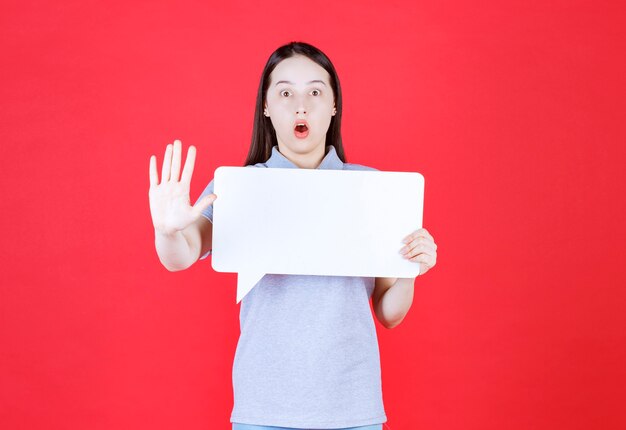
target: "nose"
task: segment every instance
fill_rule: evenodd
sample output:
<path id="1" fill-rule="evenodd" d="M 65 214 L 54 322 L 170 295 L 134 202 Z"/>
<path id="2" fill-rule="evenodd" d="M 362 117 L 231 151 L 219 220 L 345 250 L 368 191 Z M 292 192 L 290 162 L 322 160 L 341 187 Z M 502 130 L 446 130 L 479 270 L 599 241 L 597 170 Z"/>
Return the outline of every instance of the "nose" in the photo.
<path id="1" fill-rule="evenodd" d="M 296 113 L 297 115 L 301 114 L 306 115 L 308 111 L 305 101 L 307 99 L 304 97 L 300 97 L 296 105 Z"/>

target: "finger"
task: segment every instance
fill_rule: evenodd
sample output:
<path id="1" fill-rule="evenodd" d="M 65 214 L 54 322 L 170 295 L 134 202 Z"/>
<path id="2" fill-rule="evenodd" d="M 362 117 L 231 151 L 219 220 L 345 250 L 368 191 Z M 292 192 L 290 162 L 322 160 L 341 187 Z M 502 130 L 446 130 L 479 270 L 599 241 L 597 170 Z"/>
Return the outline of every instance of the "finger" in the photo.
<path id="1" fill-rule="evenodd" d="M 181 178 L 181 182 L 190 183 L 194 168 L 196 153 L 195 146 L 191 145 L 188 150 L 186 159 Z"/>
<path id="2" fill-rule="evenodd" d="M 150 185 L 151 187 L 154 186 L 158 185 L 157 161 L 155 155 L 150 156 L 150 165 L 149 169 Z"/>
<path id="3" fill-rule="evenodd" d="M 408 253 L 417 247 L 422 247 L 419 249 L 427 248 L 431 249 L 436 250 L 436 246 L 433 241 L 429 239 L 422 236 L 419 236 L 413 240 L 408 244 L 401 248 L 399 252 L 402 254 L 406 254 Z"/>
<path id="4" fill-rule="evenodd" d="M 171 166 L 172 146 L 171 144 L 168 144 L 166 148 L 162 169 L 161 182 L 162 183 L 169 181 L 170 175 Z"/>
<path id="5" fill-rule="evenodd" d="M 431 255 L 423 254 L 419 254 L 421 255 L 417 255 L 409 260 L 415 263 L 419 263 L 426 264 L 430 270 L 431 269 L 432 269 L 435 264 L 437 264 L 437 257 L 435 257 Z"/>
<path id="6" fill-rule="evenodd" d="M 409 259 L 418 255 L 423 254 L 431 255 L 436 255 L 436 251 L 433 248 L 426 244 L 420 244 L 414 248 L 409 251 L 409 252 L 404 254 L 404 258 L 408 258 Z"/>
<path id="7" fill-rule="evenodd" d="M 416 230 L 407 236 L 401 241 L 406 244 L 407 244 L 414 240 L 419 236 L 420 230 Z"/>
<path id="8" fill-rule="evenodd" d="M 193 210 L 194 216 L 196 217 L 200 216 L 202 212 L 212 204 L 217 198 L 216 194 L 211 194 L 206 196 L 201 199 L 194 205 Z"/>
<path id="9" fill-rule="evenodd" d="M 419 269 L 419 271 L 418 276 L 422 275 L 428 271 L 432 266 L 426 257 L 425 259 L 424 256 L 420 255 L 420 256 L 414 258 L 409 261 L 413 262 L 418 263 Z"/>
<path id="10" fill-rule="evenodd" d="M 180 141 L 175 139 L 173 149 L 172 168 L 171 170 L 170 181 L 178 181 L 179 179 L 181 162 L 182 154 L 181 156 L 182 150 L 182 145 Z"/>
<path id="11" fill-rule="evenodd" d="M 406 236 L 402 239 L 402 243 L 403 243 L 407 244 L 413 240 L 413 236 L 415 232 L 414 232 L 407 236 Z"/>
<path id="12" fill-rule="evenodd" d="M 424 228 L 420 228 L 404 238 L 402 243 L 407 243 L 417 238 L 418 237 L 425 237 L 430 239 L 434 241 L 434 239 L 430 233 Z"/>
<path id="13" fill-rule="evenodd" d="M 431 256 L 424 254 L 420 254 L 410 259 L 409 261 L 414 262 L 425 264 L 428 268 L 432 268 L 433 267 L 435 263 L 435 259 Z"/>
<path id="14" fill-rule="evenodd" d="M 418 230 L 417 231 L 418 236 L 423 236 L 428 238 L 434 241 L 434 239 L 430 233 L 424 228 L 422 228 Z"/>

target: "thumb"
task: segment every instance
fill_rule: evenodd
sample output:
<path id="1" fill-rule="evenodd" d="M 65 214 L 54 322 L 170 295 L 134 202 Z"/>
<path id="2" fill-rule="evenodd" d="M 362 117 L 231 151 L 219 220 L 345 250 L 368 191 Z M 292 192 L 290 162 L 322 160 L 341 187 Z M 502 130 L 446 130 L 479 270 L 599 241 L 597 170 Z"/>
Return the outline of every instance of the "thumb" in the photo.
<path id="1" fill-rule="evenodd" d="M 428 266 L 424 263 L 419 263 L 418 268 L 419 266 L 419 271 L 417 275 L 417 276 L 421 276 L 422 275 L 428 271 Z"/>
<path id="2" fill-rule="evenodd" d="M 196 203 L 193 208 L 194 212 L 198 215 L 207 208 L 214 202 L 217 197 L 214 193 L 209 195 L 205 196 Z"/>

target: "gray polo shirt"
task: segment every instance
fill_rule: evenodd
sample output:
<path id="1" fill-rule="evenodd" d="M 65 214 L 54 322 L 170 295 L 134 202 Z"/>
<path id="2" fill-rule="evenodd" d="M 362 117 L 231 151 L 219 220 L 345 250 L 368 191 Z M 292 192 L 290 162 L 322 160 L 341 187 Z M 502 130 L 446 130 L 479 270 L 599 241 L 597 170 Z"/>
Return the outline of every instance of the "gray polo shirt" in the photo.
<path id="1" fill-rule="evenodd" d="M 374 287 L 374 277 L 354 277 L 266 274 L 240 302 L 240 335 L 234 359 L 232 376 L 234 401 L 230 422 L 259 425 L 313 429 L 331 429 L 379 424 L 387 421 L 383 405 L 379 351 L 375 326 L 369 303 Z M 318 169 L 353 170 L 377 170 L 356 164 L 342 163 L 333 146 L 329 146 Z M 275 145 L 267 162 L 246 167 L 271 168 L 299 168 L 278 151 Z M 213 218 L 212 205 L 202 213 L 211 223 Z M 198 199 L 214 191 L 212 180 Z"/>

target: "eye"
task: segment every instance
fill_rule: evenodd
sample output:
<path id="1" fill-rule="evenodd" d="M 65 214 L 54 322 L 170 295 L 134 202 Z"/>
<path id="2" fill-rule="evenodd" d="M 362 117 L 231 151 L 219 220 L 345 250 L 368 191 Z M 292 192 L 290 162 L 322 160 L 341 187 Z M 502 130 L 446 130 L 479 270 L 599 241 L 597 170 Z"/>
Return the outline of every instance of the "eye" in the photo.
<path id="1" fill-rule="evenodd" d="M 281 96 L 286 97 L 290 94 L 289 91 L 285 90 L 281 91 Z M 286 94 L 288 95 L 285 95 Z"/>
<path id="2" fill-rule="evenodd" d="M 316 89 L 315 89 L 310 93 L 315 96 L 319 96 L 321 93 L 322 92 Z"/>

